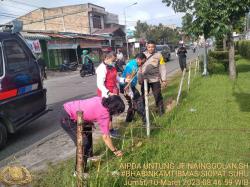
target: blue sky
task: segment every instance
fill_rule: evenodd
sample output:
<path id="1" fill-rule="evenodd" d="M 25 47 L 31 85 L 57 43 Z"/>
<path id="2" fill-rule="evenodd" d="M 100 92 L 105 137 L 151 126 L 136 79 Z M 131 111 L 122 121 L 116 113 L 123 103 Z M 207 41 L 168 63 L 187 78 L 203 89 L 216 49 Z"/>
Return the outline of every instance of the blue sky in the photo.
<path id="1" fill-rule="evenodd" d="M 89 2 L 102 6 L 108 11 L 119 15 L 120 24 L 124 24 L 124 8 L 136 2 L 138 4 L 125 9 L 126 10 L 127 24 L 129 27 L 133 27 L 139 19 L 146 22 L 150 24 L 156 24 L 160 23 L 167 24 L 176 24 L 177 26 L 181 26 L 181 18 L 184 14 L 175 13 L 172 8 L 167 7 L 159 0 L 94 0 L 90 1 L 84 0 L 39 0 L 4 0 L 0 2 L 0 24 L 5 23 L 13 19 L 14 16 L 20 16 L 40 7 L 50 8 L 51 7 L 63 6 L 68 5 L 81 4 Z"/>

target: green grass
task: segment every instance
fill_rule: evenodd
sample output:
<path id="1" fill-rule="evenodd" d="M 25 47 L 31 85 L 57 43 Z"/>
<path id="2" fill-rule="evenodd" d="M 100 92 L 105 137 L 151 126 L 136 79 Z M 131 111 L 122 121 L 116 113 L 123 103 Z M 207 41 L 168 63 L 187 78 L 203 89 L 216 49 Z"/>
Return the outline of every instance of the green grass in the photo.
<path id="1" fill-rule="evenodd" d="M 249 82 L 250 72 L 250 61 L 243 59 L 237 60 L 238 79 L 234 82 L 229 79 L 222 66 L 216 64 L 216 70 L 211 77 L 198 77 L 192 79 L 191 86 L 191 90 L 187 92 L 186 81 L 180 102 L 181 104 L 171 112 L 166 114 L 161 118 L 152 113 L 151 116 L 153 128 L 150 138 L 146 138 L 146 134 L 145 129 L 141 129 L 141 123 L 139 119 L 133 124 L 123 129 L 125 136 L 125 141 L 116 141 L 117 147 L 124 146 L 125 156 L 121 159 L 115 158 L 109 151 L 106 158 L 105 156 L 98 173 L 96 165 L 91 167 L 91 177 L 87 184 L 92 187 L 96 187 L 100 186 L 107 187 L 112 186 L 119 187 L 124 186 L 126 177 L 113 175 L 112 172 L 120 173 L 125 170 L 121 168 L 121 164 L 128 163 L 144 164 L 145 163 L 171 163 L 175 164 L 182 163 L 250 163 L 250 86 Z M 52 167 L 47 173 L 42 175 L 35 181 L 34 186 L 50 187 L 75 186 L 75 180 L 71 174 L 74 167 L 74 161 L 68 161 L 68 162 Z M 179 78 L 175 78 L 171 83 L 164 93 L 164 98 L 176 97 L 178 89 Z M 227 179 L 230 177 L 204 177 L 202 179 Z M 133 177 L 129 179 L 137 180 L 142 179 L 150 179 L 150 177 Z M 247 171 L 249 184 L 246 186 L 250 186 L 250 164 Z M 154 179 L 174 179 L 174 177 L 154 177 Z M 175 177 L 175 179 L 181 180 L 184 187 L 183 180 L 191 177 Z M 98 151 L 105 150 L 103 146 L 99 146 Z M 203 186 L 196 181 L 195 186 Z M 231 186 L 236 186 L 233 180 Z M 142 145 L 137 147 L 138 143 L 142 143 Z M 192 113 L 190 109 L 196 109 Z M 215 183 L 209 186 L 217 186 Z M 132 146 L 132 136 L 134 145 Z M 219 186 L 227 186 L 223 184 Z M 236 178 L 229 178 L 234 180 Z M 132 130 L 133 136 L 131 135 Z"/>

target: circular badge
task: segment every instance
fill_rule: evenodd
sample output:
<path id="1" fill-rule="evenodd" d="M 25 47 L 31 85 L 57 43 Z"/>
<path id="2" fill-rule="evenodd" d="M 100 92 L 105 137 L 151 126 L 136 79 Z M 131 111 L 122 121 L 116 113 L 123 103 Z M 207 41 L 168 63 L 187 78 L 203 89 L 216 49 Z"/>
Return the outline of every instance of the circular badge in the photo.
<path id="1" fill-rule="evenodd" d="M 30 183 L 32 181 L 32 177 L 30 173 L 25 167 L 11 166 L 7 166 L 1 171 L 0 172 L 0 182 L 1 182 L 7 185 L 22 185 Z"/>

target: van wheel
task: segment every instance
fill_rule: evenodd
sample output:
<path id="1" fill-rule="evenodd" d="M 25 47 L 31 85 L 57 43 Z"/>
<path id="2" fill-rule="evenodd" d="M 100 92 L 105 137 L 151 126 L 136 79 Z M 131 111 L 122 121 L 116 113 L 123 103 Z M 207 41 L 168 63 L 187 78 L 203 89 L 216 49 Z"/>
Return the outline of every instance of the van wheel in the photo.
<path id="1" fill-rule="evenodd" d="M 7 139 L 7 130 L 5 126 L 0 122 L 0 150 L 6 145 Z"/>

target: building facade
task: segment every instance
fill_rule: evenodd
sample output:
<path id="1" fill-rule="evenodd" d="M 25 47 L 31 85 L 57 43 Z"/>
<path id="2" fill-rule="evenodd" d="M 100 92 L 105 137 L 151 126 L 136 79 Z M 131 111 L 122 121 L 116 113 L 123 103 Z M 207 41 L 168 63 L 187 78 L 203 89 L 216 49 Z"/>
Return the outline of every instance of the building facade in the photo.
<path id="1" fill-rule="evenodd" d="M 89 3 L 85 4 L 80 4 L 76 5 L 51 8 L 40 8 L 16 19 L 23 22 L 23 31 L 24 31 L 30 34 L 37 35 L 41 34 L 51 38 L 48 40 L 39 40 L 39 42 L 35 41 L 30 42 L 31 44 L 40 42 L 42 54 L 46 62 L 49 69 L 57 69 L 63 62 L 76 62 L 81 63 L 81 57 L 82 51 L 87 49 L 94 56 L 94 61 L 99 62 L 102 53 L 119 48 L 123 47 L 125 40 L 124 26 L 119 25 L 118 15 L 107 12 L 104 7 L 103 7 Z"/>
<path id="2" fill-rule="evenodd" d="M 27 30 L 32 31 L 36 30 L 60 32 L 67 32 L 87 34 L 91 34 L 97 31 L 106 28 L 110 28 L 119 25 L 118 15 L 107 12 L 104 7 L 103 7 L 89 3 L 85 4 L 81 4 L 77 5 L 67 6 L 52 8 L 40 8 L 33 11 L 17 19 L 23 22 L 23 30 Z"/>

